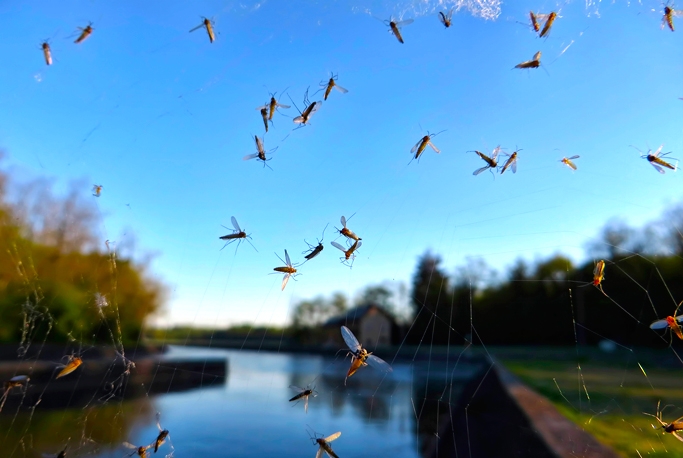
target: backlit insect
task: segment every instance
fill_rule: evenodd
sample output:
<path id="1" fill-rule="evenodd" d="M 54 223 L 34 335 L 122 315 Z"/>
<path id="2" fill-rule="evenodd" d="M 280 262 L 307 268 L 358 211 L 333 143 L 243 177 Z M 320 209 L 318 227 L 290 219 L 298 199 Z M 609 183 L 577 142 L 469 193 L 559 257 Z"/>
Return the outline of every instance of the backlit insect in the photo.
<path id="1" fill-rule="evenodd" d="M 272 160 L 266 158 L 266 154 L 263 143 L 263 140 L 257 136 L 254 136 L 258 152 L 253 154 L 247 155 L 243 157 L 243 160 L 248 160 L 252 159 L 257 158 L 262 161 L 263 161 L 264 167 L 267 166 L 270 168 L 266 163 L 267 161 Z"/>
<path id="2" fill-rule="evenodd" d="M 204 19 L 201 24 L 194 28 L 189 31 L 190 33 L 203 27 L 205 27 L 211 43 L 215 42 L 215 37 L 214 32 L 212 26 L 213 21 L 209 20 L 208 18 L 204 18 Z"/>
<path id="3" fill-rule="evenodd" d="M 677 432 L 683 430 L 683 417 L 680 417 L 672 422 L 667 424 L 661 419 L 662 411 L 659 410 L 660 403 L 658 401 L 657 410 L 657 414 L 655 415 L 643 412 L 644 414 L 655 418 L 659 422 L 661 427 L 663 428 L 663 432 L 672 434 L 675 438 L 682 442 L 683 442 L 683 438 Z"/>
<path id="4" fill-rule="evenodd" d="M 531 68 L 538 68 L 540 65 L 541 51 L 539 51 L 534 55 L 532 60 L 526 61 L 516 65 L 514 68 L 526 69 Z"/>
<path id="5" fill-rule="evenodd" d="M 52 60 L 51 49 L 48 42 L 46 41 L 42 43 L 41 47 L 43 51 L 45 61 L 48 66 L 52 64 Z"/>
<path id="6" fill-rule="evenodd" d="M 244 239 L 258 252 L 250 241 L 250 236 L 246 234 L 246 232 L 241 229 L 235 217 L 231 215 L 231 222 L 234 228 L 234 233 L 230 234 L 219 237 L 219 239 L 227 241 L 221 250 L 234 241 L 239 240 L 236 250 Z M 225 229 L 230 229 L 224 226 L 223 226 Z"/>
<path id="7" fill-rule="evenodd" d="M 380 358 L 363 348 L 349 328 L 342 326 L 340 331 L 345 342 L 351 351 L 352 356 L 351 365 L 347 373 L 345 380 L 346 385 L 346 378 L 350 377 L 362 366 L 370 365 L 372 367 L 382 372 L 387 373 L 392 372 L 393 370 L 390 365 Z"/>
<path id="8" fill-rule="evenodd" d="M 306 261 L 310 260 L 317 256 L 321 252 L 323 251 L 324 247 L 323 243 L 325 230 L 328 226 L 327 224 L 323 231 L 322 238 L 318 241 L 318 245 L 316 246 L 310 244 L 304 240 L 309 247 L 309 251 L 305 251 L 301 254 L 305 254 Z"/>
<path id="9" fill-rule="evenodd" d="M 667 5 L 664 8 L 664 15 L 663 15 L 661 28 L 663 29 L 665 24 L 669 27 L 672 32 L 674 31 L 673 16 L 682 16 L 683 12 L 678 10 L 675 10 Z"/>
<path id="10" fill-rule="evenodd" d="M 100 197 L 103 186 L 101 185 L 93 185 L 92 192 L 93 192 L 93 196 L 98 197 Z"/>
<path id="11" fill-rule="evenodd" d="M 592 284 L 605 294 L 602 288 L 602 282 L 604 278 L 605 262 L 604 260 L 599 260 L 596 264 L 593 273 L 593 279 Z"/>
<path id="12" fill-rule="evenodd" d="M 439 12 L 439 19 L 446 28 L 449 28 L 451 25 L 451 20 L 453 12 L 453 8 L 451 8 L 445 15 L 443 12 Z"/>
<path id="13" fill-rule="evenodd" d="M 268 112 L 267 103 L 266 105 L 259 107 L 257 107 L 257 110 L 260 110 L 260 114 L 261 114 L 265 129 L 266 134 L 268 131 L 268 120 L 269 122 L 268 116 Z"/>
<path id="14" fill-rule="evenodd" d="M 400 43 L 403 44 L 404 42 L 400 32 L 400 27 L 411 24 L 413 21 L 413 19 L 409 19 L 397 22 L 392 19 L 383 22 L 390 27 L 390 31 L 394 34 Z"/>
<path id="15" fill-rule="evenodd" d="M 154 446 L 154 452 L 156 453 L 158 449 L 165 441 L 169 435 L 169 431 L 161 428 L 160 421 L 160 413 L 157 412 L 156 416 L 156 420 L 157 420 L 156 424 L 159 430 L 159 433 L 153 444 L 147 448 Z"/>
<path id="16" fill-rule="evenodd" d="M 547 35 L 549 32 L 554 22 L 557 17 L 557 13 L 553 12 L 551 12 L 548 16 L 544 26 L 539 35 L 541 38 Z"/>
<path id="17" fill-rule="evenodd" d="M 656 330 L 668 328 L 680 339 L 683 340 L 683 331 L 679 323 L 683 323 L 683 314 L 678 316 L 668 316 L 664 319 L 661 319 L 653 322 L 650 326 L 651 329 Z"/>
<path id="18" fill-rule="evenodd" d="M 69 374 L 75 371 L 82 363 L 82 359 L 79 357 L 71 355 L 68 360 L 66 364 L 58 374 L 57 373 L 56 379 L 60 378 Z"/>
<path id="19" fill-rule="evenodd" d="M 329 443 L 337 439 L 341 434 L 341 432 L 337 432 L 325 438 L 310 438 L 314 441 L 314 445 L 318 445 L 319 448 L 316 454 L 316 458 L 322 458 L 323 451 L 331 458 L 339 458 L 332 449 Z"/>
<path id="20" fill-rule="evenodd" d="M 277 267 L 273 269 L 274 271 L 284 273 L 283 282 L 282 280 L 281 290 L 284 290 L 289 280 L 289 278 L 297 274 L 297 270 L 292 264 L 286 249 L 285 250 L 285 260 L 282 260 L 276 252 L 276 255 L 280 260 L 287 265 L 282 267 Z"/>
<path id="21" fill-rule="evenodd" d="M 428 144 L 436 153 L 440 153 L 440 150 L 431 142 L 431 138 L 441 133 L 441 132 L 435 134 L 429 134 L 421 138 L 415 145 L 411 150 L 411 154 L 415 154 L 414 159 L 419 159 L 420 156 L 424 151 Z"/>
<path id="22" fill-rule="evenodd" d="M 475 176 L 487 170 L 496 169 L 498 165 L 497 157 L 501 150 L 501 146 L 497 146 L 493 151 L 490 158 L 484 154 L 478 151 L 474 151 L 479 157 L 485 161 L 487 165 L 481 168 L 474 171 L 473 174 Z"/>
<path id="23" fill-rule="evenodd" d="M 290 388 L 298 392 L 298 394 L 289 399 L 289 402 L 299 401 L 304 398 L 304 404 L 306 414 L 307 412 L 308 402 L 310 396 L 316 397 L 317 393 L 314 389 L 308 388 L 308 387 L 304 389 L 294 385 L 290 385 Z"/>
<path id="24" fill-rule="evenodd" d="M 575 155 L 568 158 L 566 157 L 565 157 L 559 161 L 564 164 L 570 168 L 571 169 L 575 171 L 577 170 L 577 166 L 572 161 L 579 158 L 580 157 L 579 155 Z"/>
<path id="25" fill-rule="evenodd" d="M 517 153 L 522 150 L 518 150 L 514 152 L 509 157 L 503 166 L 501 170 L 501 175 L 509 168 L 511 169 L 513 173 L 516 173 L 517 167 Z"/>
<path id="26" fill-rule="evenodd" d="M 344 252 L 344 258 L 340 258 L 343 262 L 351 267 L 355 258 L 354 252 L 362 245 L 362 242 L 356 240 L 351 247 L 347 249 L 342 246 L 336 242 L 330 242 L 335 247 Z M 348 263 L 349 259 L 351 259 L 351 264 Z"/>
<path id="27" fill-rule="evenodd" d="M 537 18 L 537 15 L 532 11 L 529 12 L 530 16 L 531 24 L 535 32 L 539 32 L 540 28 Z"/>
<path id="28" fill-rule="evenodd" d="M 340 221 L 343 227 L 342 229 L 337 229 L 335 226 L 335 230 L 336 228 L 342 236 L 343 235 L 348 238 L 357 241 L 361 240 L 363 239 L 359 237 L 346 226 L 347 222 L 346 218 L 342 215 Z"/>
<path id="29" fill-rule="evenodd" d="M 662 167 L 665 167 L 675 171 L 677 170 L 677 163 L 673 165 L 662 158 L 670 153 L 661 154 L 661 151 L 664 145 L 660 145 L 660 147 L 652 154 L 650 149 L 647 154 L 640 157 L 647 159 L 650 164 L 661 174 L 666 173 Z"/>
<path id="30" fill-rule="evenodd" d="M 333 75 L 329 80 L 327 84 L 321 83 L 321 87 L 325 87 L 324 100 L 327 100 L 328 97 L 333 87 L 342 93 L 348 93 L 348 90 L 336 84 L 336 81 L 338 77 L 339 76 Z"/>
<path id="31" fill-rule="evenodd" d="M 79 37 L 73 42 L 77 44 L 82 42 L 90 36 L 93 31 L 92 24 L 93 23 L 89 23 L 85 28 L 78 27 L 81 31 Z"/>
<path id="32" fill-rule="evenodd" d="M 138 446 L 131 444 L 127 442 L 124 442 L 123 445 L 128 448 L 134 450 L 129 454 L 126 456 L 132 456 L 136 454 L 140 457 L 145 458 L 149 455 L 147 455 L 147 450 L 152 447 L 150 446 L 152 445 L 144 446 Z"/>

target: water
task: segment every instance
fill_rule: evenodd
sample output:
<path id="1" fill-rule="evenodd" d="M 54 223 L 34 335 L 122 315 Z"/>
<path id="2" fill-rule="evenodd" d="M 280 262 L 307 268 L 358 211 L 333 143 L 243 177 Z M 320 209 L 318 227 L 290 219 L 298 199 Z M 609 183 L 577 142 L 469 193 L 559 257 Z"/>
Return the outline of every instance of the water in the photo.
<path id="1" fill-rule="evenodd" d="M 168 356 L 183 359 L 227 358 L 230 369 L 225 380 L 199 389 L 149 396 L 125 402 L 110 402 L 104 406 L 44 412 L 37 408 L 28 432 L 22 436 L 27 448 L 56 454 L 64 445 L 43 441 L 48 430 L 53 437 L 71 437 L 70 448 L 74 451 L 77 440 L 81 445 L 77 456 L 120 457 L 131 452 L 122 445 L 123 440 L 138 446 L 152 443 L 158 433 L 154 412 L 161 412 L 161 427 L 169 430 L 173 449 L 167 442 L 158 450 L 168 455 L 174 449 L 174 456 L 229 456 L 233 457 L 262 456 L 314 456 L 317 450 L 308 436 L 314 432 L 327 436 L 337 431 L 343 434 L 332 445 L 338 456 L 373 457 L 384 455 L 400 458 L 416 458 L 426 446 L 421 438 L 435 435 L 436 419 L 436 399 L 443 394 L 455 404 L 463 380 L 473 373 L 475 368 L 459 364 L 452 390 L 449 382 L 452 366 L 447 372 L 445 363 L 395 363 L 393 373 L 386 377 L 369 367 L 361 368 L 344 386 L 344 378 L 350 361 L 341 354 L 337 358 L 299 354 L 277 354 L 261 352 L 172 347 Z M 287 402 L 296 393 L 289 385 L 305 386 L 310 383 L 319 392 L 318 396 L 310 399 L 308 413 L 304 413 L 304 403 Z M 448 412 L 442 401 L 441 413 Z"/>

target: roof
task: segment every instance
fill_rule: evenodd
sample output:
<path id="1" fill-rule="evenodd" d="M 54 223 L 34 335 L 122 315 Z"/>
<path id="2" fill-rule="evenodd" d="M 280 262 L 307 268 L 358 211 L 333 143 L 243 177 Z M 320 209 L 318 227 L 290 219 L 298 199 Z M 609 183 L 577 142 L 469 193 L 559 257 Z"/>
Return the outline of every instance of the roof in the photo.
<path id="1" fill-rule="evenodd" d="M 327 320 L 323 325 L 323 327 L 330 327 L 353 324 L 358 322 L 374 307 L 394 324 L 395 322 L 393 316 L 380 306 L 372 303 L 369 303 L 352 308 L 348 310 L 344 314 L 333 317 Z"/>

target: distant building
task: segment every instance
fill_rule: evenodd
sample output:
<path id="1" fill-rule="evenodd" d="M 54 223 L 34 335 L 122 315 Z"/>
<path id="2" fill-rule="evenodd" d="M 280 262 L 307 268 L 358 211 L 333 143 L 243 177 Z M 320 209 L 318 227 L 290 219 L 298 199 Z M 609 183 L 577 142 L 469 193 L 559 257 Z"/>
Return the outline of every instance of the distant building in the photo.
<path id="1" fill-rule="evenodd" d="M 348 310 L 345 314 L 331 318 L 323 325 L 328 330 L 328 340 L 325 345 L 332 346 L 338 346 L 345 347 L 344 342 L 341 336 L 340 328 L 343 325 L 350 329 L 364 348 L 372 351 L 379 346 L 388 346 L 393 344 L 398 332 L 398 327 L 393 317 L 381 307 L 374 304 L 366 304 Z"/>

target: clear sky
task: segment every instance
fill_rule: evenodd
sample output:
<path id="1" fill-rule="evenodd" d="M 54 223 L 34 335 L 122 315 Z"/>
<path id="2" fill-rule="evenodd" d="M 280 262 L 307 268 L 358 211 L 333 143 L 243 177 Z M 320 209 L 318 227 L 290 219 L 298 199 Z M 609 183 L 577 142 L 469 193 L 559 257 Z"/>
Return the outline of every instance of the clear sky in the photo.
<path id="1" fill-rule="evenodd" d="M 17 176 L 53 176 L 59 189 L 78 178 L 104 187 L 97 203 L 104 217 L 101 238 L 120 242 L 134 232 L 139 258 L 155 253 L 149 272 L 169 285 L 170 295 L 161 324 L 282 323 L 297 300 L 340 290 L 352 296 L 364 286 L 384 281 L 409 282 L 419 255 L 429 248 L 443 256 L 447 270 L 476 257 L 501 270 L 520 257 L 532 259 L 561 251 L 578 261 L 591 257 L 583 249 L 610 217 L 622 217 L 635 226 L 652 219 L 683 196 L 680 173 L 658 174 L 629 144 L 645 150 L 661 145 L 678 157 L 683 147 L 682 31 L 660 30 L 662 2 L 511 2 L 496 6 L 496 1 L 355 1 L 285 2 L 2 2 L 0 8 L 3 24 L 0 43 L 0 142 Z M 264 142 L 267 150 L 278 147 L 268 168 L 242 157 L 255 151 L 253 136 L 265 133 L 257 107 L 285 89 L 301 110 L 304 90 L 310 86 L 310 101 L 323 99 L 316 89 L 333 71 L 348 94 L 334 91 L 307 126 L 292 132 L 295 107 L 277 114 Z M 286 248 L 295 263 L 303 260 L 304 238 L 313 243 L 328 223 L 323 254 L 300 268 L 301 275 L 280 292 L 281 275 L 269 275 Z M 471 175 L 484 162 L 468 150 L 490 151 L 499 144 L 509 152 L 521 147 L 517 173 Z M 341 215 L 352 216 L 348 226 L 364 239 L 352 270 L 339 263 L 340 252 L 330 245 Z M 538 38 L 526 24 L 529 10 L 561 13 L 547 39 Z M 252 237 L 253 246 L 220 248 L 232 215 Z M 410 149 L 424 134 L 442 132 L 432 140 L 442 154 L 427 149 L 419 161 L 411 161 Z M 405 44 L 400 44 L 381 21 L 391 16 L 416 19 L 402 29 Z M 216 41 L 211 45 L 204 29 L 189 33 L 204 17 L 215 20 Z M 461 3 L 448 30 L 439 23 L 436 12 Z M 512 69 L 541 50 L 542 69 Z M 94 31 L 83 43 L 76 45 L 77 28 L 92 20 Z M 55 63 L 47 68 L 39 45 L 48 38 Z M 491 4 L 494 18 L 484 18 L 467 4 Z M 580 155 L 575 173 L 558 162 L 563 156 Z"/>

